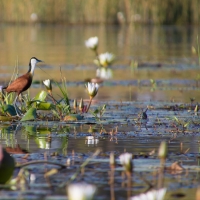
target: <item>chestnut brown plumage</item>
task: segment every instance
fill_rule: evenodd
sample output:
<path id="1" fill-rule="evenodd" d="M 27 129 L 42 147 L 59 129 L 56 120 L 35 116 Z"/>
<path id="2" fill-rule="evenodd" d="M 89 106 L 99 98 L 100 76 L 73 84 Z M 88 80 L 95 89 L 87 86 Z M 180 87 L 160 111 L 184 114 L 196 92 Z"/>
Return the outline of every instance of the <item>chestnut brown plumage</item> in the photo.
<path id="1" fill-rule="evenodd" d="M 17 115 L 20 116 L 21 114 L 19 110 L 16 105 L 16 102 L 20 94 L 25 91 L 31 86 L 34 73 L 34 68 L 35 70 L 36 63 L 41 62 L 43 62 L 42 61 L 34 57 L 33 56 L 30 60 L 29 65 L 29 69 L 27 73 L 19 77 L 15 80 L 9 85 L 8 86 L 3 88 L 4 89 L 5 89 L 7 93 L 16 92 L 17 94 L 16 99 L 15 97 L 14 105 Z"/>

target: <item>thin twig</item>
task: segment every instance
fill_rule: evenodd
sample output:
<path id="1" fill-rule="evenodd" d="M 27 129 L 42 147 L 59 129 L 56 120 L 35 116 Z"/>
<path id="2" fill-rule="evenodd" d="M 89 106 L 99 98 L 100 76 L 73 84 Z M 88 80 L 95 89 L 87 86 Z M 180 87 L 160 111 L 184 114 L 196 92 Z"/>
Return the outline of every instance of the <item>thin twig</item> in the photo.
<path id="1" fill-rule="evenodd" d="M 57 165 L 61 167 L 62 168 L 66 168 L 67 166 L 63 164 L 55 162 L 44 160 L 36 160 L 38 161 L 33 161 L 27 162 L 23 164 L 15 166 L 17 167 L 15 168 L 21 168 L 29 165 L 36 164 L 46 163 L 47 164 Z"/>

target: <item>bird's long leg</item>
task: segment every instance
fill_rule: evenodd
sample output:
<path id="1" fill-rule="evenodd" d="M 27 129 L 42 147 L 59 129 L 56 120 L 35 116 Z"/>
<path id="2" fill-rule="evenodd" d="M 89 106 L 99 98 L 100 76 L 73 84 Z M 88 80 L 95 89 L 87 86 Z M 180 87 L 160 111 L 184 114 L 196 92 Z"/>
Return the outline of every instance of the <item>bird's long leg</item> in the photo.
<path id="1" fill-rule="evenodd" d="M 14 107 L 17 114 L 17 116 L 22 116 L 22 112 L 21 111 L 16 104 L 16 102 L 19 96 L 17 95 L 14 101 Z"/>

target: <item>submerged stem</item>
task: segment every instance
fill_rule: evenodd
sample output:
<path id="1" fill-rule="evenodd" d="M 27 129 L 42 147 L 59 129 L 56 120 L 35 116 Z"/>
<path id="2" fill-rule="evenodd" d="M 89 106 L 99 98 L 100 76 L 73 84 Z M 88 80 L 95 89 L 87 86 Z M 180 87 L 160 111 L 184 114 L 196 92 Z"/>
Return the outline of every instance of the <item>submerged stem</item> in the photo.
<path id="1" fill-rule="evenodd" d="M 90 99 L 86 112 L 86 114 L 89 110 L 93 97 L 90 97 Z"/>
<path id="2" fill-rule="evenodd" d="M 57 165 L 61 167 L 62 168 L 66 168 L 66 165 L 64 165 L 60 163 L 49 161 L 45 160 L 47 161 L 43 160 L 36 160 L 38 161 L 33 161 L 27 162 L 23 164 L 15 166 L 18 168 L 20 168 L 33 164 L 39 164 L 44 163 L 48 164 Z"/>

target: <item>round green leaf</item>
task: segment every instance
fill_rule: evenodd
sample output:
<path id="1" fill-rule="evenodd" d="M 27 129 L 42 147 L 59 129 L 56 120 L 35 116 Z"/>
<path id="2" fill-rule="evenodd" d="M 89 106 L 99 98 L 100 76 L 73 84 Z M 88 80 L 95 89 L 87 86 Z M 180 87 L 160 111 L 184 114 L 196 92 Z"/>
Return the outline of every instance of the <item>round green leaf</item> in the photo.
<path id="1" fill-rule="evenodd" d="M 45 101 L 45 100 L 47 96 L 47 92 L 42 90 L 42 91 L 37 94 L 34 99 L 34 100 Z"/>

